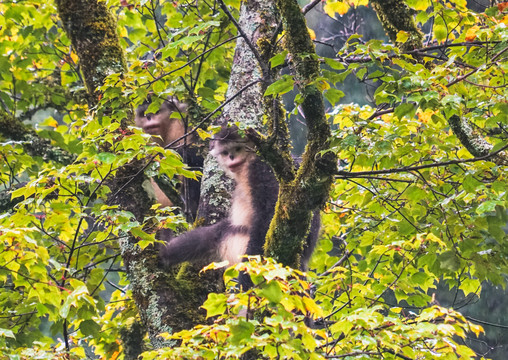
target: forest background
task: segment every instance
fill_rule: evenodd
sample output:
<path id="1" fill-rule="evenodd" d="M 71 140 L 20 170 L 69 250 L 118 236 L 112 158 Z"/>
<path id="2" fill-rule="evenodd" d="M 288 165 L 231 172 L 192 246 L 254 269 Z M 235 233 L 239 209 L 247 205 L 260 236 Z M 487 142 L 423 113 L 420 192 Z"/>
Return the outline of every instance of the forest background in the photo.
<path id="1" fill-rule="evenodd" d="M 181 358 L 410 359 L 505 358 L 508 316 L 504 310 L 508 250 L 506 244 L 508 113 L 506 76 L 508 3 L 489 1 L 366 0 L 297 2 L 290 0 L 268 1 L 93 1 L 26 1 L 0 2 L 0 168 L 0 308 L 0 357 L 12 359 L 133 358 Z M 189 225 L 177 211 L 157 207 L 146 186 L 148 178 L 177 179 L 201 175 L 188 170 L 170 145 L 162 149 L 132 124 L 133 110 L 150 95 L 155 99 L 149 110 L 156 111 L 166 96 L 176 96 L 188 106 L 185 123 L 206 144 L 213 119 L 230 119 L 249 131 L 262 158 L 272 166 L 281 184 L 278 211 L 268 235 L 265 253 L 277 260 L 255 257 L 224 271 L 221 264 L 209 266 L 207 272 L 188 263 L 166 272 L 158 265 L 154 242 L 157 229 L 183 230 Z M 228 187 L 210 158 L 204 168 L 200 224 L 211 223 L 226 212 Z M 322 202 L 322 236 L 305 277 L 294 269 L 311 212 Z M 249 272 L 255 285 L 248 292 L 235 291 L 235 279 L 239 271 Z M 294 154 L 304 156 L 300 170 L 289 168 L 288 127 L 292 133 Z"/>

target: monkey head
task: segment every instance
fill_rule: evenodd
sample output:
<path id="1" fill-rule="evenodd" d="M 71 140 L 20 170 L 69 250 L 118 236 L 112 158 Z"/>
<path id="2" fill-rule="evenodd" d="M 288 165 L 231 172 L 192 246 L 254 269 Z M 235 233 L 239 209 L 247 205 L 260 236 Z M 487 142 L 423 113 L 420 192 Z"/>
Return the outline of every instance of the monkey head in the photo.
<path id="1" fill-rule="evenodd" d="M 210 152 L 217 160 L 219 164 L 226 173 L 226 174 L 235 179 L 236 178 L 245 171 L 249 164 L 256 156 L 253 145 L 247 140 L 239 135 L 237 127 L 230 127 L 228 128 L 223 128 L 220 132 L 215 135 L 210 144 Z"/>
<path id="2" fill-rule="evenodd" d="M 171 118 L 171 114 L 176 112 L 182 114 L 186 109 L 185 105 L 179 102 L 176 98 L 168 97 L 161 105 L 160 109 L 155 113 L 146 113 L 146 111 L 151 102 L 150 98 L 136 109 L 135 120 L 136 126 L 141 127 L 145 133 L 152 135 L 158 135 L 163 139 L 155 138 L 156 142 L 163 146 L 180 137 L 185 134 L 185 128 L 182 120 L 178 118 Z"/>

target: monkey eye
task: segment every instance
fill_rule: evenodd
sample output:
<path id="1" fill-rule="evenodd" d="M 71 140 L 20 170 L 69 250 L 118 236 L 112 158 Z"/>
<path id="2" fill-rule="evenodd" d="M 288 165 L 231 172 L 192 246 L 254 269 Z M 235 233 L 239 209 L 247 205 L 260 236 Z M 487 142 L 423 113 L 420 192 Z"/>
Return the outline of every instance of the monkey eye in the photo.
<path id="1" fill-rule="evenodd" d="M 229 151 L 225 150 L 221 152 L 221 155 L 226 156 L 228 155 L 228 152 Z"/>
<path id="2" fill-rule="evenodd" d="M 236 147 L 235 151 L 236 149 L 236 152 L 240 152 L 242 149 L 242 147 Z"/>

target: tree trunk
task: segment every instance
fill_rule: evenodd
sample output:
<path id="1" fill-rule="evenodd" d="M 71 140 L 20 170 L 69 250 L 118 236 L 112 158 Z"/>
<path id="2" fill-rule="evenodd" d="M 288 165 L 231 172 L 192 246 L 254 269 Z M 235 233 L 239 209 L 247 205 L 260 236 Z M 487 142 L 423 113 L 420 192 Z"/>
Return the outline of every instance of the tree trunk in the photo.
<path id="1" fill-rule="evenodd" d="M 312 213 L 327 197 L 332 174 L 335 169 L 335 157 L 331 155 L 316 156 L 328 146 L 329 128 L 325 120 L 322 96 L 315 86 L 310 84 L 319 72 L 319 65 L 314 57 L 305 56 L 316 53 L 307 31 L 301 10 L 296 1 L 277 2 L 285 21 L 288 48 L 295 62 L 296 77 L 301 80 L 301 89 L 304 101 L 302 105 L 309 127 L 309 143 L 299 172 L 288 177 L 295 181 L 282 183 L 275 217 L 271 225 L 265 252 L 288 265 L 297 266 L 303 242 L 310 225 Z M 222 291 L 222 280 L 220 272 L 198 273 L 203 264 L 190 265 L 185 264 L 172 271 L 162 272 L 157 262 L 156 251 L 152 249 L 141 251 L 135 244 L 135 238 L 130 237 L 120 243 L 122 257 L 130 279 L 133 296 L 154 348 L 172 345 L 157 335 L 163 332 L 172 332 L 205 322 L 204 313 L 199 307 L 210 292 Z M 223 112 L 222 121 L 238 121 L 259 130 L 262 118 L 271 105 L 264 101 L 263 93 L 271 81 L 268 60 L 273 55 L 270 45 L 279 19 L 276 4 L 269 0 L 252 0 L 243 2 L 238 23 L 242 36 L 237 43 L 227 97 L 228 103 Z M 98 88 L 109 73 L 125 71 L 125 63 L 116 33 L 115 24 L 104 3 L 94 0 L 83 0 L 76 2 L 57 0 L 59 12 L 67 32 L 80 59 L 80 64 L 92 104 L 99 100 Z M 133 162 L 119 171 L 114 181 L 109 184 L 113 194 L 111 201 L 134 214 L 140 222 L 149 212 L 150 202 L 145 192 L 140 190 L 144 178 L 138 174 L 142 164 Z M 202 204 L 199 211 L 198 224 L 209 224 L 224 216 L 227 208 L 225 199 L 230 192 L 231 185 L 227 183 L 213 160 L 208 158 L 205 167 L 202 189 Z M 278 114 L 281 105 L 275 98 L 272 109 Z M 291 166 L 290 171 L 279 168 L 278 174 L 287 174 L 295 170 Z M 281 151 L 288 157 L 288 146 L 282 146 Z M 287 139 L 278 138 L 279 144 L 287 144 Z M 119 179 L 132 179 L 127 185 Z"/>

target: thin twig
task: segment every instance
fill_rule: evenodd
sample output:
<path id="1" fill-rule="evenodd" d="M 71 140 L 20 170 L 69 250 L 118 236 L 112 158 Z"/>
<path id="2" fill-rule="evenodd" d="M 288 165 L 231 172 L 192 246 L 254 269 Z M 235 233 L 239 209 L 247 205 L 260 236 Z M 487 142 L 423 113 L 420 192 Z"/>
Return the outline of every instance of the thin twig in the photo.
<path id="1" fill-rule="evenodd" d="M 306 14 L 317 5 L 322 1 L 320 0 L 315 0 L 311 2 L 303 7 L 301 11 L 302 11 L 303 14 Z"/>
<path id="2" fill-rule="evenodd" d="M 240 37 L 241 36 L 237 35 L 222 42 L 216 45 L 205 51 L 188 61 L 186 63 L 179 67 L 169 72 L 162 74 L 157 77 L 154 78 L 154 80 L 141 84 L 141 86 L 148 85 L 150 85 L 163 78 L 171 74 L 184 68 L 203 56 L 221 46 Z"/>

